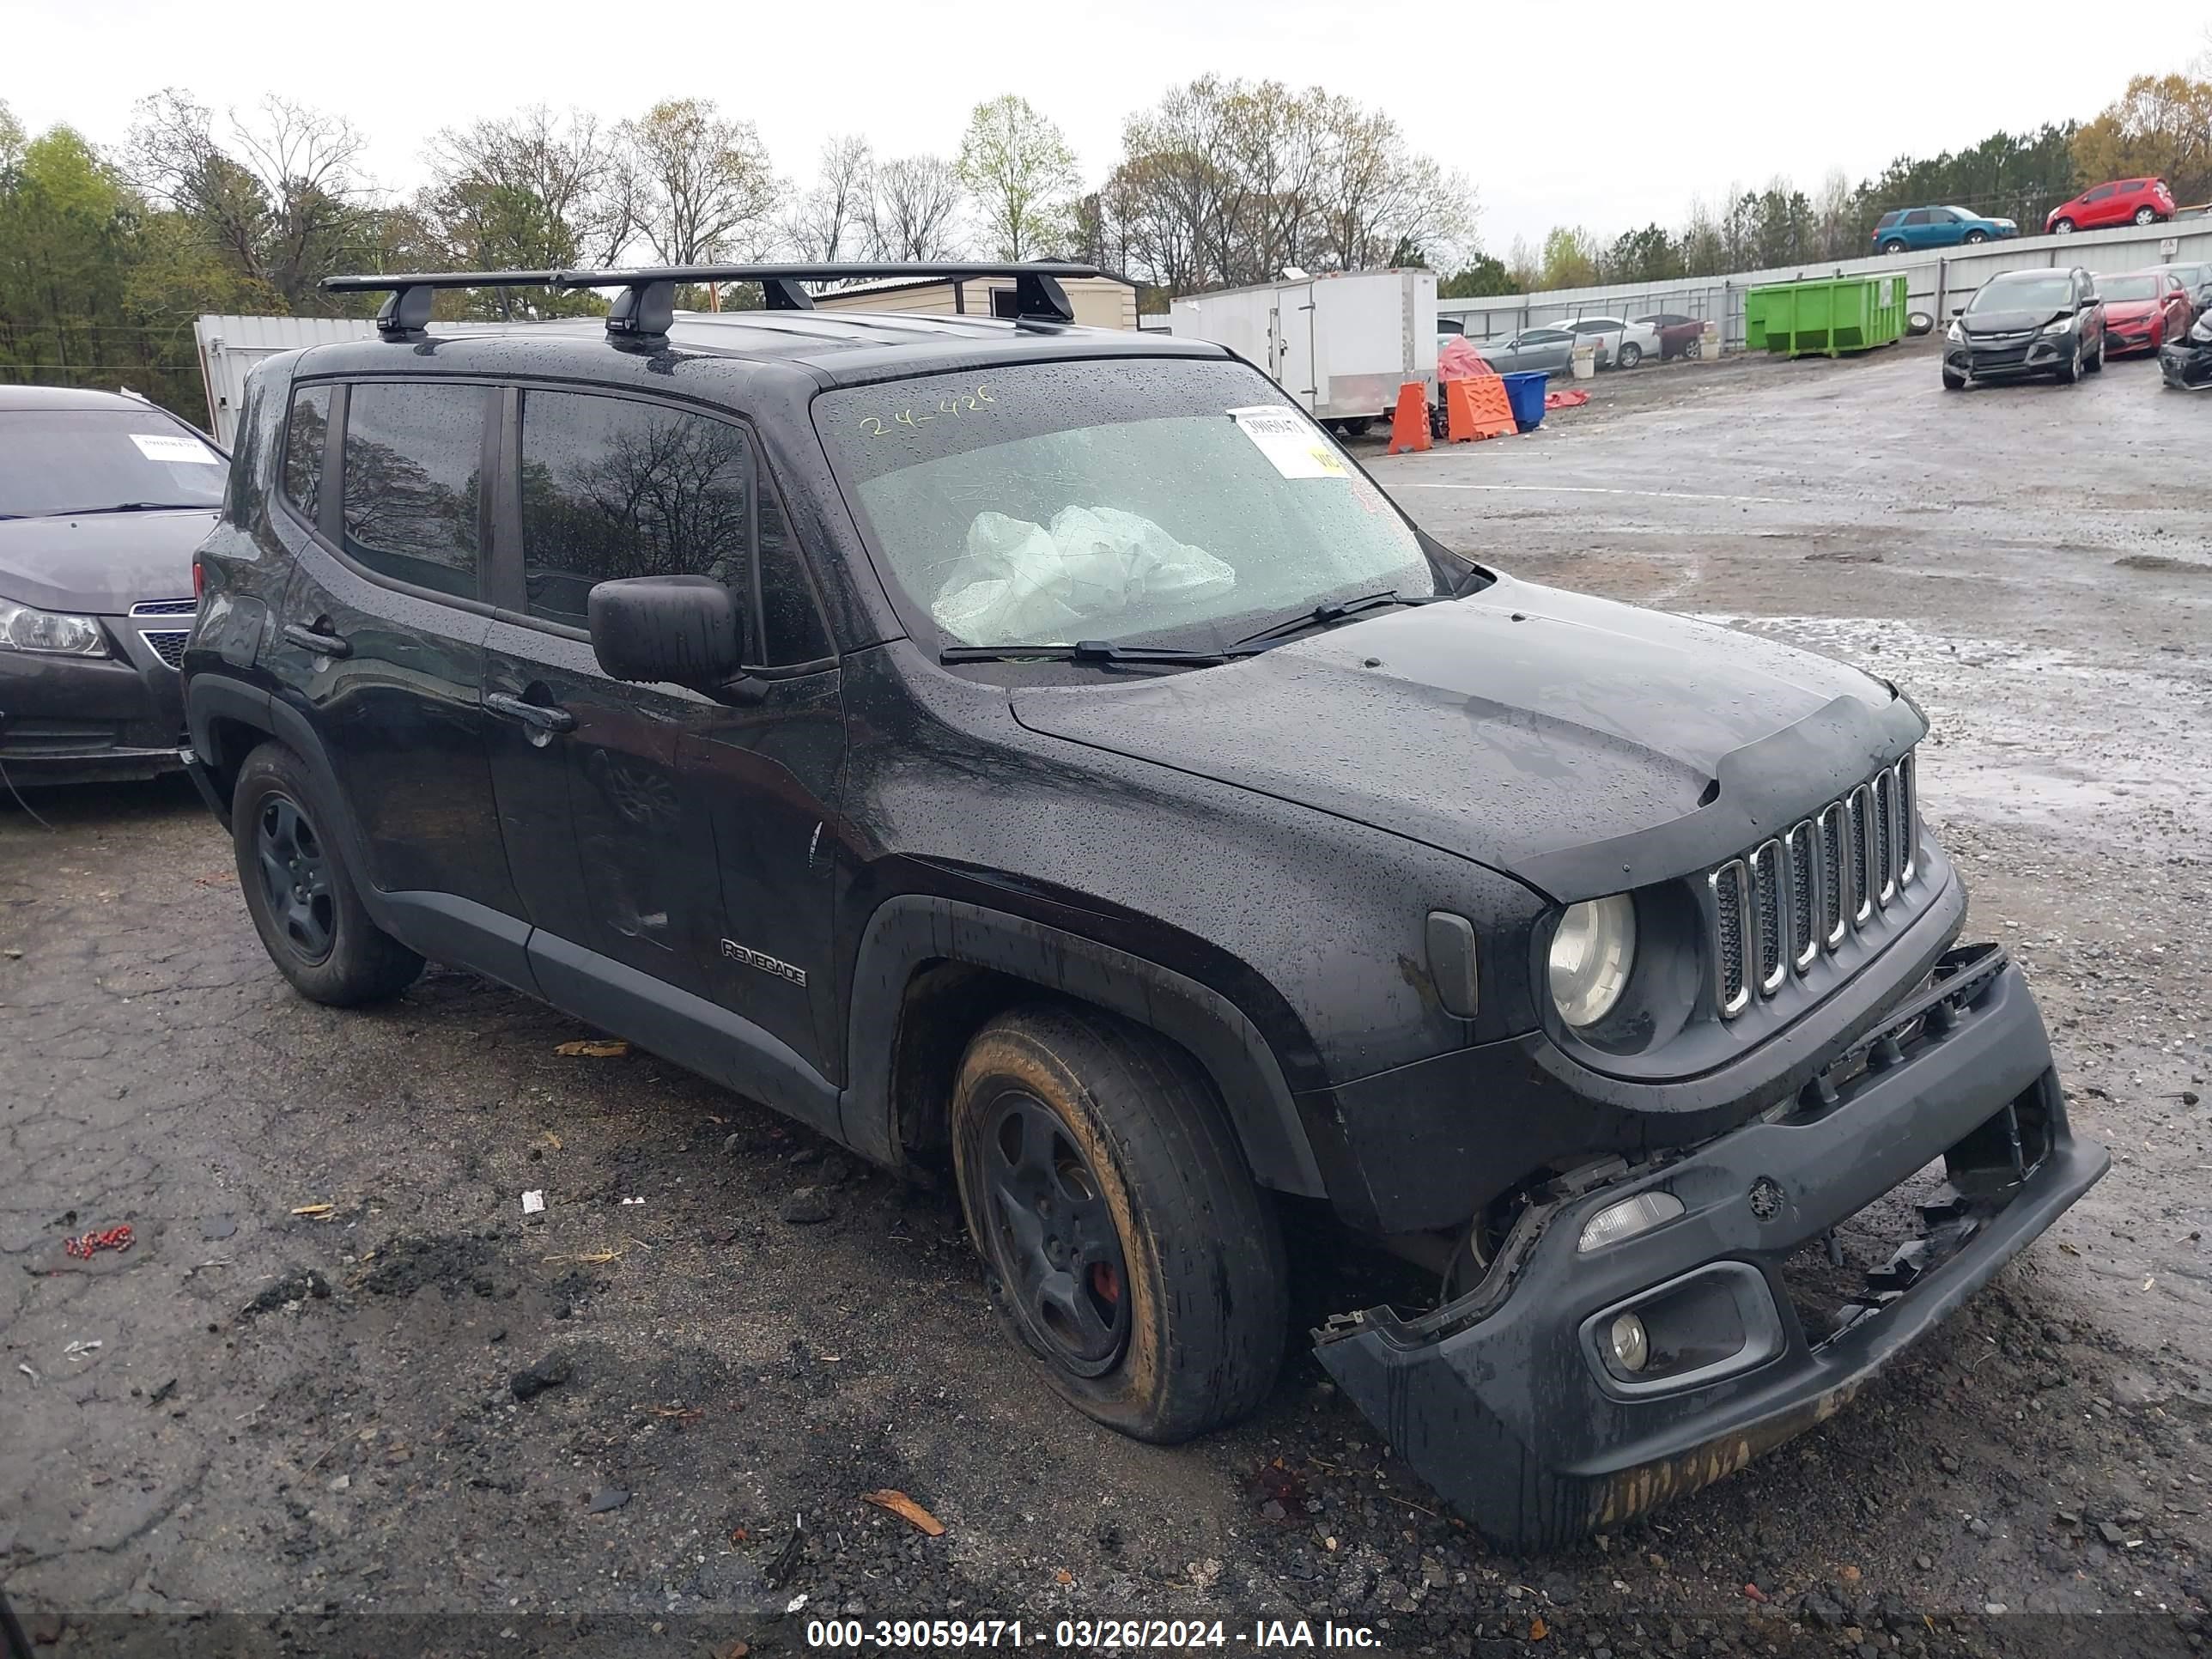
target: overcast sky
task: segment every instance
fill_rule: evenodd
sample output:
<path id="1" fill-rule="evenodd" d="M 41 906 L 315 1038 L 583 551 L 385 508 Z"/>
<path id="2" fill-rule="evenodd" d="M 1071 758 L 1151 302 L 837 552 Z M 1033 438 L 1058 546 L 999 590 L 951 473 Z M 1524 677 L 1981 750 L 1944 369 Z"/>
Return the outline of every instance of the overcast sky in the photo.
<path id="1" fill-rule="evenodd" d="M 941 29 L 930 3 L 707 4 L 321 5 L 229 0 L 210 10 L 158 0 L 0 0 L 0 96 L 33 131 L 65 120 L 101 143 L 121 143 L 136 98 L 173 83 L 217 107 L 252 105 L 268 88 L 345 114 L 368 133 L 377 180 L 405 188 L 420 182 L 422 143 L 440 127 L 540 100 L 621 117 L 666 96 L 705 95 L 757 123 L 779 173 L 805 180 L 826 136 L 857 130 L 885 155 L 954 151 L 970 106 L 1004 91 L 1018 91 L 1063 125 L 1094 183 L 1117 158 L 1121 119 L 1174 84 L 1205 72 L 1313 84 L 1389 109 L 1414 141 L 1475 186 L 1482 243 L 1495 252 L 1564 222 L 1608 236 L 1635 223 L 1678 222 L 1691 200 L 1790 173 L 1809 192 L 1832 166 L 1858 179 L 1899 153 L 1930 153 L 2050 119 L 2087 118 L 2120 92 L 2130 74 L 2179 69 L 2204 46 L 2211 15 L 2165 14 L 2160 28 L 2099 27 L 2077 4 L 2012 0 L 1997 38 L 1972 30 L 1971 61 L 1960 58 L 1955 11 L 1863 9 L 1858 31 L 1894 18 L 1899 35 L 1871 67 L 1820 71 L 1829 50 L 1765 18 L 1833 13 L 1833 7 L 1681 5 L 1583 3 L 1566 9 L 1296 0 L 1112 0 L 1110 4 L 962 6 Z"/>

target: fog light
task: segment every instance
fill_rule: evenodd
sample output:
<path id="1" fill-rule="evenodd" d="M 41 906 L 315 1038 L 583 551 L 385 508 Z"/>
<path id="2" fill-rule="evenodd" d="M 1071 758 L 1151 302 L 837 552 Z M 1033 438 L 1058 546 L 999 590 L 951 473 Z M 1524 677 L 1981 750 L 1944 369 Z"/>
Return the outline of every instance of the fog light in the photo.
<path id="1" fill-rule="evenodd" d="M 1624 1370 L 1632 1372 L 1641 1371 L 1650 1359 L 1649 1339 L 1643 1322 L 1634 1313 L 1624 1313 L 1614 1318 L 1609 1328 L 1608 1337 L 1613 1357 Z"/>
<path id="2" fill-rule="evenodd" d="M 1585 1225 L 1578 1239 L 1577 1253 L 1587 1253 L 1635 1236 L 1684 1213 L 1684 1203 L 1670 1193 L 1654 1189 L 1614 1203 L 1596 1212 Z"/>

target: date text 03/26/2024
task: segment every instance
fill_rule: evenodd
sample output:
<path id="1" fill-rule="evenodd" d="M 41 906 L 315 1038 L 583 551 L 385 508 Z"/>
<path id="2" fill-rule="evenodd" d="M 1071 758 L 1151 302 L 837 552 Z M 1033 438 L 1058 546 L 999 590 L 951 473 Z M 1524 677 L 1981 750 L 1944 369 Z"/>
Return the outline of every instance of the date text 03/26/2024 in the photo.
<path id="1" fill-rule="evenodd" d="M 807 1646 L 818 1649 L 935 1650 L 1049 1645 L 1056 1649 L 1095 1651 L 1183 1650 L 1242 1647 L 1253 1650 L 1329 1649 L 1370 1650 L 1382 1645 L 1370 1626 L 1302 1620 L 1255 1620 L 1249 1630 L 1231 1630 L 1219 1620 L 1060 1620 L 1048 1628 L 1013 1620 L 986 1619 L 876 1620 L 840 1619 L 809 1620 L 805 1629 Z"/>

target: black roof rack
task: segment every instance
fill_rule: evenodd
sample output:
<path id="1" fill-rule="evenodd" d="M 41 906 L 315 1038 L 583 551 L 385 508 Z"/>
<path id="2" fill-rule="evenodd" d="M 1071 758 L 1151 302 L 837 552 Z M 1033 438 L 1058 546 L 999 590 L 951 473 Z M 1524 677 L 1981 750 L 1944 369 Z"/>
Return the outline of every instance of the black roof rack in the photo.
<path id="1" fill-rule="evenodd" d="M 675 286 L 680 283 L 760 283 L 768 309 L 812 309 L 815 302 L 803 284 L 866 278 L 957 281 L 998 276 L 1015 279 L 1017 325 L 1053 328 L 1073 324 L 1073 311 L 1059 278 L 1098 276 L 1094 265 L 1060 262 L 857 262 L 812 264 L 695 264 L 605 270 L 556 270 L 337 276 L 325 278 L 321 286 L 331 292 L 387 292 L 376 319 L 380 332 L 390 338 L 416 335 L 428 324 L 435 289 L 494 287 L 622 288 L 607 317 L 608 333 L 619 338 L 665 337 L 672 319 Z"/>

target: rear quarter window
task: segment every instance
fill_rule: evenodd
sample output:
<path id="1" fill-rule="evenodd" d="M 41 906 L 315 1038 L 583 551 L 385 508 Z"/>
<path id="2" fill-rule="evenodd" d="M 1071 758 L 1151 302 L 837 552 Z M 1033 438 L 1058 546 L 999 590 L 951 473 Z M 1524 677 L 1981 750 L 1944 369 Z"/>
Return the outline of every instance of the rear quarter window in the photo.
<path id="1" fill-rule="evenodd" d="M 318 520 L 332 389 L 326 385 L 296 388 L 292 398 L 284 440 L 282 484 L 283 495 L 311 526 Z"/>

